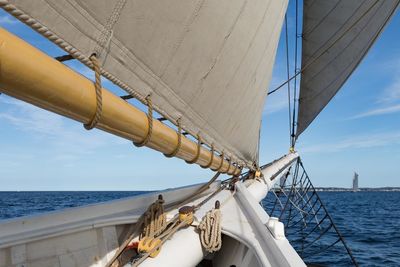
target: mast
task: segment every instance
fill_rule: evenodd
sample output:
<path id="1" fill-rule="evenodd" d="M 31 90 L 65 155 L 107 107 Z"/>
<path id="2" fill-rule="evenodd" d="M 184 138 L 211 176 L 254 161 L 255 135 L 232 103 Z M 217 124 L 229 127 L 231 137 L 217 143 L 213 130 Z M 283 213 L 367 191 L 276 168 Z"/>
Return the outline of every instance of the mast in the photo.
<path id="1" fill-rule="evenodd" d="M 0 92 L 85 124 L 90 122 L 96 109 L 96 97 L 94 85 L 91 81 L 13 35 L 0 28 Z M 147 136 L 149 125 L 147 115 L 102 87 L 102 113 L 101 118 L 96 127 L 102 130 L 135 142 L 140 142 Z M 240 174 L 239 166 L 235 166 L 222 155 L 213 155 L 212 152 L 182 135 L 180 147 L 175 157 L 190 161 L 198 157 L 195 163 L 204 166 L 210 165 L 209 167 L 222 173 L 232 174 Z M 151 139 L 146 146 L 166 154 L 172 154 L 179 144 L 177 132 L 159 121 L 154 119 L 153 124 Z"/>

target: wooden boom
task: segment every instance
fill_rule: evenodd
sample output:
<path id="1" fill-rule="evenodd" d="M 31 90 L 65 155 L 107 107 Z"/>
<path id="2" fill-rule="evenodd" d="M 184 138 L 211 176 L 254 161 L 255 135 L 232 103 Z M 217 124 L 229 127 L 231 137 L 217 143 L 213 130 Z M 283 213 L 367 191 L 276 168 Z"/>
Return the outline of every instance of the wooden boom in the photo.
<path id="1" fill-rule="evenodd" d="M 15 36 L 0 28 L 0 91 L 8 95 L 80 122 L 87 123 L 93 118 L 96 108 L 96 96 L 93 82 Z M 103 98 L 102 116 L 96 127 L 105 131 L 136 142 L 140 142 L 146 137 L 148 130 L 148 120 L 145 113 L 103 88 L 102 92 Z M 152 136 L 147 146 L 163 153 L 173 153 L 178 143 L 178 139 L 176 131 L 159 121 L 154 119 Z M 182 135 L 180 149 L 176 156 L 189 161 L 195 158 L 197 151 L 197 144 Z M 205 166 L 211 161 L 211 151 L 201 146 L 200 154 L 196 164 Z M 219 172 L 238 175 L 241 171 L 232 165 L 225 158 Z M 210 168 L 215 169 L 221 165 L 221 157 L 215 154 Z"/>

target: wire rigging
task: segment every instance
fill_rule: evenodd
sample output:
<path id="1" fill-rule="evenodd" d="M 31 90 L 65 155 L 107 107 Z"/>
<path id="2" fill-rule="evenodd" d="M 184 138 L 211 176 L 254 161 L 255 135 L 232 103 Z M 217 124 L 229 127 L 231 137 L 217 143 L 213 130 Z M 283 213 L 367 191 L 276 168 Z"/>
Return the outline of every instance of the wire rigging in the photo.
<path id="1" fill-rule="evenodd" d="M 325 49 L 322 50 L 317 56 L 313 58 L 302 67 L 301 69 L 288 79 L 277 87 L 269 92 L 268 91 L 268 95 L 272 94 L 280 89 L 284 86 L 289 83 L 312 65 L 317 61 L 336 44 L 362 20 L 376 5 L 379 1 L 380 0 L 376 0 L 360 17 L 356 20 L 337 38 Z"/>
<path id="2" fill-rule="evenodd" d="M 296 140 L 295 136 L 296 118 L 296 106 L 297 86 L 297 75 L 294 80 L 294 84 L 293 103 L 292 122 L 291 143 L 291 147 L 294 147 L 295 145 Z M 294 73 L 298 73 L 298 37 L 299 39 L 298 30 L 298 0 L 296 0 L 295 3 L 295 37 L 294 66 Z"/>
<path id="3" fill-rule="evenodd" d="M 288 28 L 288 24 L 287 15 L 285 15 L 285 38 L 286 58 L 286 63 L 287 79 L 290 79 L 290 73 L 289 54 Z M 291 110 L 291 97 L 290 90 L 291 92 L 290 83 L 287 83 L 287 87 L 288 103 L 289 124 L 289 141 L 290 147 L 292 147 L 291 128 L 292 123 Z"/>

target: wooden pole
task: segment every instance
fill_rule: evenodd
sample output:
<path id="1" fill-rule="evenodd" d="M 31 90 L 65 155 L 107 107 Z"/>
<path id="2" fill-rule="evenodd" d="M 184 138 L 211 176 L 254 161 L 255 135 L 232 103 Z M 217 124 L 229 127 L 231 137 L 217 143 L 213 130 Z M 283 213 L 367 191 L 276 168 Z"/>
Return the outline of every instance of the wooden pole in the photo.
<path id="1" fill-rule="evenodd" d="M 0 28 L 0 91 L 8 95 L 42 108 L 83 123 L 88 123 L 95 114 L 96 106 L 96 96 L 93 82 L 40 51 L 19 38 Z M 137 142 L 143 140 L 147 134 L 148 128 L 148 122 L 146 114 L 110 92 L 102 88 L 103 101 L 102 116 L 96 127 L 112 134 Z M 153 130 L 151 139 L 147 146 L 163 153 L 172 153 L 179 142 L 176 131 L 157 120 L 153 120 Z M 192 160 L 196 155 L 198 144 L 182 136 L 180 149 L 176 156 L 185 160 Z M 202 147 L 196 164 L 204 166 L 208 164 L 211 158 L 211 151 Z M 229 167 L 229 163 L 225 158 L 219 172 L 238 175 L 240 171 L 233 166 Z M 216 169 L 220 166 L 221 158 L 215 154 L 210 168 Z"/>

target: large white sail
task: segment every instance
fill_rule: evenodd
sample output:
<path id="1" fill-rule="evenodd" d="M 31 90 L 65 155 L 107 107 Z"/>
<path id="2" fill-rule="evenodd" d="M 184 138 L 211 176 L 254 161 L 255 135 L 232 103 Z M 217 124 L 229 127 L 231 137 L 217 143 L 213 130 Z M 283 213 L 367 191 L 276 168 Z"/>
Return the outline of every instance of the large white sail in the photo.
<path id="1" fill-rule="evenodd" d="M 106 75 L 124 84 L 130 90 L 134 90 L 144 97 L 151 93 L 153 105 L 164 115 L 173 120 L 180 118 L 183 126 L 193 133 L 200 133 L 201 138 L 227 155 L 241 160 L 249 164 L 257 160 L 260 122 L 268 83 L 270 79 L 278 41 L 288 1 L 262 0 L 220 0 L 216 1 L 194 0 L 176 0 L 170 1 L 148 0 L 71 0 L 67 1 L 51 0 L 26 1 L 22 0 L 1 0 L 1 4 L 4 9 L 45 35 L 80 60 L 89 64 L 88 57 L 94 52 L 99 56 Z"/>
<path id="2" fill-rule="evenodd" d="M 302 67 L 297 134 L 298 137 L 309 125 L 334 96 L 342 86 L 366 54 L 379 35 L 399 4 L 399 0 L 304 0 L 302 58 Z"/>

